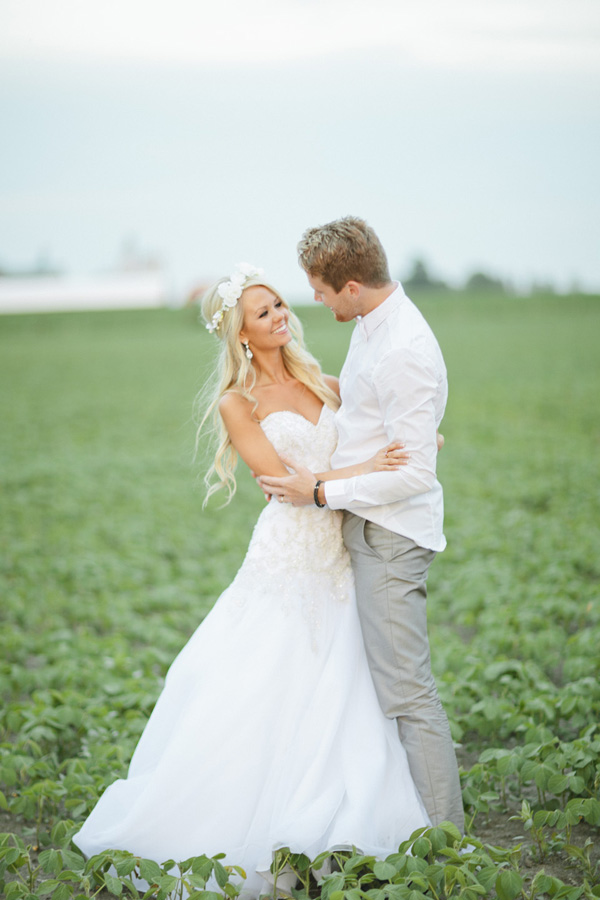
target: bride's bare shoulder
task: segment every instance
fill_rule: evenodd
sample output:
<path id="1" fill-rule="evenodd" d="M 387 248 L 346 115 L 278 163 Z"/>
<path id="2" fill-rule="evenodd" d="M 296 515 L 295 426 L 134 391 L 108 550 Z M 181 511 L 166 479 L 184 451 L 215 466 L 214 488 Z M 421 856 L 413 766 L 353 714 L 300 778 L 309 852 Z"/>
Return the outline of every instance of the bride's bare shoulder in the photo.
<path id="1" fill-rule="evenodd" d="M 236 391 L 227 391 L 220 399 L 218 405 L 219 411 L 225 422 L 232 419 L 241 417 L 250 419 L 252 418 L 253 404 L 246 398 Z"/>

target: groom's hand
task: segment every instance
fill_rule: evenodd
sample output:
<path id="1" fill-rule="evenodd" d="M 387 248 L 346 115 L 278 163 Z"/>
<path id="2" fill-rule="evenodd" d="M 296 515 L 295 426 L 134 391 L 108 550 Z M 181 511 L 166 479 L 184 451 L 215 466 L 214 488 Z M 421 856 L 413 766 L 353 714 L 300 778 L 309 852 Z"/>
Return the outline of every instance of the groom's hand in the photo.
<path id="1" fill-rule="evenodd" d="M 290 503 L 295 506 L 311 505 L 314 501 L 314 489 L 316 482 L 316 476 L 308 469 L 288 457 L 281 455 L 282 460 L 286 466 L 294 470 L 294 474 L 282 477 L 268 476 L 258 476 L 257 481 L 263 491 L 277 497 L 282 502 Z"/>

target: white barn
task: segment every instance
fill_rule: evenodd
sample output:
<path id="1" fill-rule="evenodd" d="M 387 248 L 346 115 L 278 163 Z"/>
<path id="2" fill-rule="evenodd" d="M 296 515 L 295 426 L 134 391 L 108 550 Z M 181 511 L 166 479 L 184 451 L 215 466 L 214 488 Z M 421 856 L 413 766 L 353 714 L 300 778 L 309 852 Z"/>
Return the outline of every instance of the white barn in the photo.
<path id="1" fill-rule="evenodd" d="M 59 276 L 19 277 L 0 277 L 0 314 L 94 310 L 158 308 L 167 305 L 168 295 L 165 276 L 158 268 L 149 270 L 116 272 L 90 277 Z"/>

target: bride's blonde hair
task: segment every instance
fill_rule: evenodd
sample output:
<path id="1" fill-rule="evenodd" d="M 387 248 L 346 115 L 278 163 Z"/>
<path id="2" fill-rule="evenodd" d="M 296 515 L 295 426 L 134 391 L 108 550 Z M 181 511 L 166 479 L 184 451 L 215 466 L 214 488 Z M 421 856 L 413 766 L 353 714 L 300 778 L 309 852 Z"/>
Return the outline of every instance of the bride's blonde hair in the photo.
<path id="1" fill-rule="evenodd" d="M 225 310 L 215 333 L 221 344 L 213 376 L 198 395 L 196 405 L 200 421 L 196 435 L 196 452 L 199 445 L 200 435 L 209 419 L 212 424 L 211 432 L 215 445 L 214 459 L 204 478 L 207 490 L 204 507 L 212 494 L 224 487 L 228 492 L 226 504 L 230 502 L 236 490 L 235 471 L 239 457 L 232 444 L 219 411 L 219 402 L 226 392 L 235 391 L 252 403 L 254 412 L 258 404 L 252 393 L 256 380 L 256 373 L 246 354 L 239 337 L 243 324 L 243 292 L 235 306 Z M 328 406 L 335 410 L 340 402 L 336 393 L 324 382 L 320 366 L 316 360 L 305 348 L 301 323 L 279 292 L 259 275 L 254 275 L 244 280 L 244 291 L 251 286 L 262 286 L 271 291 L 289 311 L 288 327 L 293 339 L 281 348 L 284 365 L 289 374 L 305 385 Z M 208 324 L 214 321 L 215 314 L 223 307 L 223 300 L 218 291 L 219 286 L 230 279 L 226 277 L 221 279 L 206 292 L 201 301 L 202 316 Z"/>

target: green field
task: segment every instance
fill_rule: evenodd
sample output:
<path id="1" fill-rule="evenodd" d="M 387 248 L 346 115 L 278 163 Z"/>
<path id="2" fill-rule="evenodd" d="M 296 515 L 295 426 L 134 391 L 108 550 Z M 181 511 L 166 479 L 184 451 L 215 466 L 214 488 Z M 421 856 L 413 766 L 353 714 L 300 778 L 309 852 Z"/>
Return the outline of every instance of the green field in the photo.
<path id="1" fill-rule="evenodd" d="M 92 896 L 96 891 L 132 892 L 127 876 L 136 861 L 117 858 L 119 879 L 108 873 L 109 857 L 85 864 L 68 839 L 106 785 L 124 772 L 169 663 L 231 579 L 241 560 L 263 497 L 244 471 L 233 504 L 222 510 L 217 496 L 203 512 L 202 465 L 193 462 L 193 399 L 211 368 L 214 341 L 189 310 L 0 317 L 0 450 L 2 489 L 1 551 L 0 886 L 8 898 Z M 431 569 L 429 618 L 434 668 L 458 747 L 473 853 L 457 857 L 450 834 L 437 829 L 419 838 L 411 856 L 394 857 L 385 870 L 357 860 L 322 886 L 325 900 L 418 900 L 422 897 L 599 897 L 600 753 L 600 542 L 599 487 L 600 297 L 481 298 L 440 294 L 416 299 L 440 339 L 449 371 L 450 394 L 438 471 L 445 488 L 447 548 Z M 300 308 L 308 343 L 327 371 L 338 374 L 351 333 L 321 308 Z M 216 900 L 216 894 L 201 890 L 207 870 L 197 863 L 193 881 L 204 900 Z M 152 870 L 162 898 L 181 885 Z M 236 891 L 221 872 L 223 894 Z"/>

